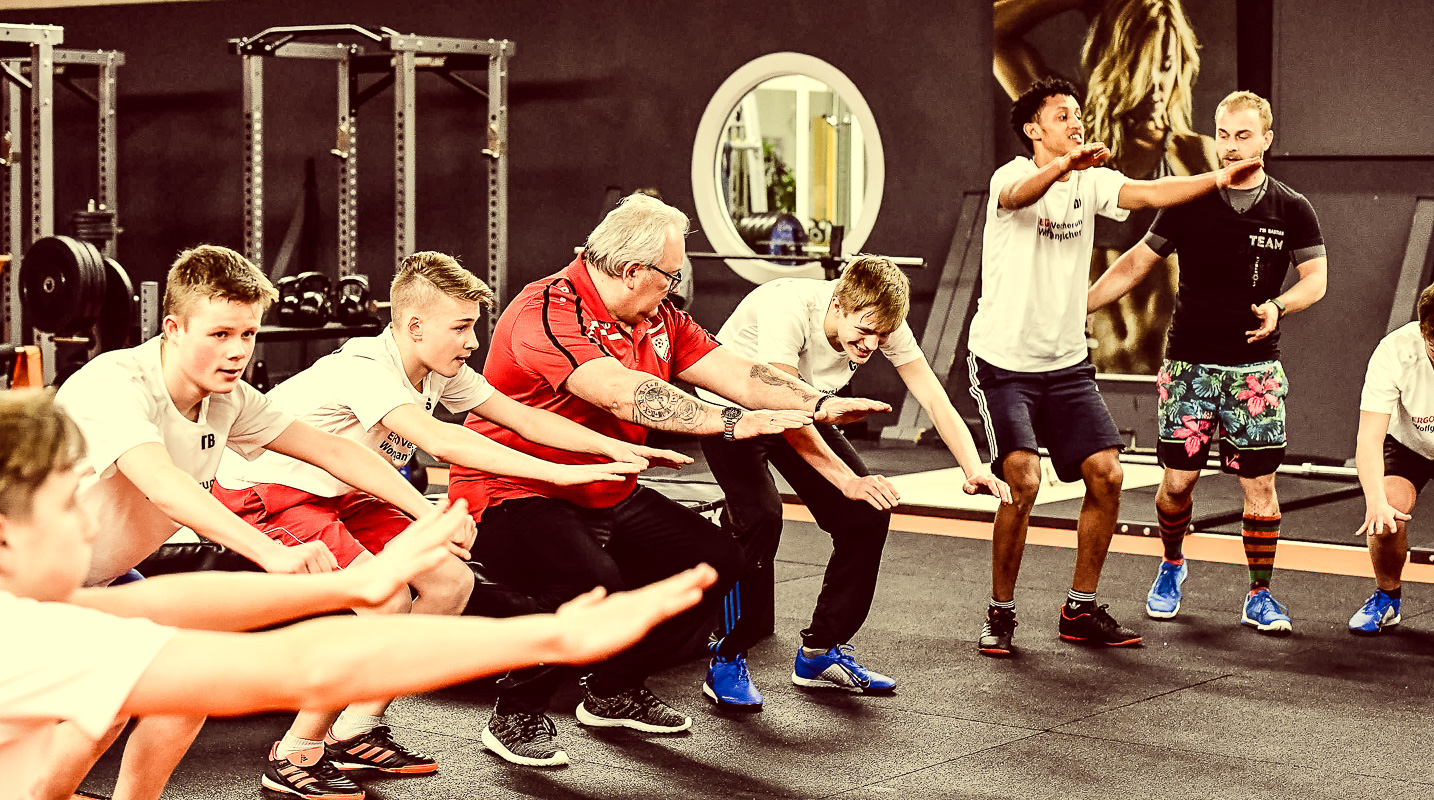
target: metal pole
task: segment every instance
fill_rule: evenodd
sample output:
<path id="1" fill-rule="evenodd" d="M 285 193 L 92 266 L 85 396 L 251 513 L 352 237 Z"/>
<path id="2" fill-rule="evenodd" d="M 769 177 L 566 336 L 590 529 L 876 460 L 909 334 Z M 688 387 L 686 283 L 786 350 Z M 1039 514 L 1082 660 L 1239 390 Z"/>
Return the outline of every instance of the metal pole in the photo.
<path id="1" fill-rule="evenodd" d="M 117 210 L 117 124 L 116 115 L 117 75 L 117 53 L 109 53 L 105 63 L 99 67 L 97 96 L 99 100 L 98 117 L 98 202 L 113 213 L 116 231 L 120 220 Z M 104 256 L 117 259 L 117 238 L 110 238 L 105 245 Z"/>
<path id="2" fill-rule="evenodd" d="M 395 140 L 395 266 L 414 251 L 416 243 L 416 172 L 415 167 L 416 149 L 416 60 L 413 50 L 394 54 Z"/>
<path id="3" fill-rule="evenodd" d="M 336 154 L 342 152 L 338 176 L 338 260 L 338 276 L 347 276 L 357 272 L 357 133 L 356 129 L 357 115 L 354 101 L 358 94 L 357 72 L 348 58 L 337 62 L 339 145 Z"/>
<path id="4" fill-rule="evenodd" d="M 492 159 L 489 166 L 488 251 L 487 281 L 500 307 L 506 293 L 508 250 L 508 103 L 507 99 L 509 42 L 503 41 L 497 54 L 489 56 L 488 83 L 488 146 L 484 152 Z M 497 314 L 489 313 L 487 327 L 490 341 L 497 322 Z"/>
<path id="5" fill-rule="evenodd" d="M 53 235 L 53 68 L 54 64 L 53 45 L 42 42 L 32 44 L 31 77 L 31 128 L 30 151 L 31 178 L 30 193 L 31 241 Z"/>
<path id="6" fill-rule="evenodd" d="M 246 55 L 242 57 L 245 152 L 244 163 L 244 244 L 246 257 L 260 267 L 264 264 L 263 149 L 263 57 Z"/>
<path id="7" fill-rule="evenodd" d="M 19 158 L 22 148 L 23 117 L 22 112 L 23 93 L 21 87 L 0 74 L 0 103 L 4 110 L 3 135 L 11 137 L 7 163 L 0 170 L 3 185 L 0 189 L 0 242 L 0 248 L 11 257 L 6 280 L 3 315 L 5 341 L 16 345 L 25 344 L 20 299 L 19 273 L 24 235 L 24 207 Z M 19 65 L 10 61 L 17 74 Z"/>

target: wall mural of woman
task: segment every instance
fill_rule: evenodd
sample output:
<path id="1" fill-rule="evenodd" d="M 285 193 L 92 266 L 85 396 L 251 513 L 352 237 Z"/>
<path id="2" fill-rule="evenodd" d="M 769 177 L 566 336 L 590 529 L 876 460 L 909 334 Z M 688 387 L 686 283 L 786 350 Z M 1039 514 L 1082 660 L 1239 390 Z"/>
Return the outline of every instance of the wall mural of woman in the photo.
<path id="1" fill-rule="evenodd" d="M 1193 88 L 1200 69 L 1199 43 L 1180 0 L 994 0 L 995 76 L 1012 99 L 1040 78 L 1055 74 L 1028 35 L 1037 25 L 1068 11 L 1082 11 L 1087 21 L 1078 82 L 1087 91 L 1081 105 L 1088 142 L 1104 142 L 1113 154 L 1108 165 L 1135 179 L 1197 174 L 1217 167 L 1214 139 L 1196 132 L 1192 125 Z M 1173 310 L 1178 268 L 1173 257 L 1119 302 L 1091 315 L 1090 332 L 1096 343 L 1091 355 L 1098 371 L 1109 373 L 1155 374 L 1163 356 L 1165 336 Z M 1092 281 L 1147 232 L 1155 212 L 1134 211 L 1123 224 L 1097 216 L 1096 244 L 1091 267 Z"/>

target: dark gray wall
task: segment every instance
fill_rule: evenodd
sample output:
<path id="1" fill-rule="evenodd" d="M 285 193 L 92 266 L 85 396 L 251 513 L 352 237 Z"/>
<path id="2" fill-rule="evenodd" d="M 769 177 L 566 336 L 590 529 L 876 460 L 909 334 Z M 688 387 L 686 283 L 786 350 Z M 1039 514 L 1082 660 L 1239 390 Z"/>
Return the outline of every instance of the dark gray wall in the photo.
<path id="1" fill-rule="evenodd" d="M 677 5 L 617 0 L 600 4 L 529 2 L 396 4 L 377 0 L 229 1 L 0 14 L 0 21 L 65 25 L 67 46 L 122 49 L 128 60 L 120 75 L 122 262 L 141 278 L 156 278 L 179 248 L 202 241 L 242 246 L 240 60 L 225 50 L 225 40 L 276 25 L 358 22 L 435 35 L 512 39 L 519 47 L 511 70 L 511 287 L 559 269 L 598 219 L 606 185 L 654 186 L 695 218 L 689 175 L 693 137 L 707 101 L 722 81 L 749 59 L 782 49 L 804 52 L 833 63 L 856 83 L 872 108 L 886 149 L 886 197 L 866 250 L 941 260 L 951 239 L 961 190 L 982 184 L 990 172 L 990 5 L 984 0 L 897 3 L 809 0 L 781 5 L 745 0 Z M 420 84 L 419 247 L 459 253 L 474 270 L 482 269 L 484 217 L 472 198 L 484 179 L 481 108 L 435 77 Z M 269 62 L 269 85 L 284 87 L 268 103 L 269 253 L 273 255 L 298 195 L 304 157 L 318 156 L 325 238 L 322 260 L 333 270 L 333 71 L 323 63 Z M 387 94 L 366 105 L 360 115 L 361 271 L 385 277 L 392 275 L 391 101 Z M 61 110 L 61 212 L 77 207 L 93 186 L 89 164 L 93 128 L 82 105 L 66 101 Z M 715 330 L 751 286 L 721 265 L 698 266 L 696 317 Z M 857 390 L 894 401 L 900 394 L 893 370 L 863 370 Z M 913 323 L 920 332 L 937 278 L 935 268 L 914 275 Z M 700 231 L 689 246 L 709 249 Z"/>

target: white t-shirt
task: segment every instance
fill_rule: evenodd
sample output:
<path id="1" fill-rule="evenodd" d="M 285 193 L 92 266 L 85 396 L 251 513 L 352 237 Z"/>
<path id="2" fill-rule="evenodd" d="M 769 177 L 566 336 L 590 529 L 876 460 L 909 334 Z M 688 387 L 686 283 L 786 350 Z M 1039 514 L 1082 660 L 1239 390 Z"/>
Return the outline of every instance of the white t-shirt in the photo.
<path id="1" fill-rule="evenodd" d="M 190 421 L 176 409 L 163 380 L 160 336 L 136 347 L 102 354 L 81 368 L 62 385 L 56 401 L 76 422 L 86 442 L 86 456 L 80 464 L 79 501 L 95 518 L 99 527 L 87 585 L 103 585 L 128 571 L 153 552 L 181 527 L 158 508 L 117 469 L 116 460 L 134 447 L 153 442 L 164 446 L 174 464 L 207 490 L 214 480 L 222 452 L 227 448 L 247 458 L 255 457 L 294 420 L 276 407 L 254 388 L 241 380 L 229 394 L 214 394 L 201 401 L 197 421 Z"/>
<path id="2" fill-rule="evenodd" d="M 466 365 L 452 378 L 429 372 L 420 390 L 413 387 L 407 377 L 390 327 L 377 336 L 350 339 L 341 348 L 272 389 L 267 396 L 276 406 L 321 430 L 362 443 L 391 461 L 396 469 L 410 460 L 416 446 L 382 424 L 382 419 L 392 410 L 409 403 L 431 412 L 440 402 L 456 414 L 468 411 L 489 399 L 495 391 L 484 377 Z M 319 467 L 277 453 L 267 452 L 248 462 L 232 455 L 223 457 L 218 481 L 227 489 L 241 489 L 261 483 L 282 484 L 317 496 L 335 497 L 355 490 Z"/>
<path id="3" fill-rule="evenodd" d="M 744 298 L 717 334 L 717 339 L 723 346 L 760 363 L 779 363 L 796 367 L 801 379 L 824 393 L 832 394 L 848 383 L 859 365 L 844 351 L 833 349 L 824 332 L 824 321 L 835 292 L 837 281 L 824 281 L 805 278 L 780 278 L 760 285 Z M 880 350 L 894 366 L 901 366 L 924 356 L 909 327 L 904 320 L 891 334 Z M 698 395 L 709 402 L 726 404 L 730 401 L 699 387 Z"/>
<path id="4" fill-rule="evenodd" d="M 1397 441 L 1426 458 L 1434 459 L 1434 368 L 1425 350 L 1425 343 L 1417 321 L 1408 323 L 1389 334 L 1379 343 L 1369 361 L 1360 401 L 1360 410 L 1392 415 L 1388 432 Z"/>
<path id="5" fill-rule="evenodd" d="M 982 292 L 970 330 L 970 352 L 997 367 L 1018 372 L 1051 372 L 1080 363 L 1088 354 L 1084 329 L 1096 214 L 1123 221 L 1129 213 L 1118 206 L 1119 191 L 1129 179 L 1109 168 L 1091 168 L 1070 173 L 1068 180 L 1055 182 L 1039 200 L 1024 208 L 1009 211 L 999 208 L 999 195 L 1006 186 L 1038 170 L 1032 158 L 1018 157 L 997 170 L 991 179 L 983 241 Z"/>
<path id="6" fill-rule="evenodd" d="M 105 733 L 139 679 L 176 630 L 144 619 L 126 619 L 63 603 L 41 602 L 0 591 L 0 619 L 4 619 L 7 648 L 0 660 L 0 800 L 28 798 L 43 765 L 55 726 L 62 721 L 73 721 L 86 734 L 96 740 Z"/>

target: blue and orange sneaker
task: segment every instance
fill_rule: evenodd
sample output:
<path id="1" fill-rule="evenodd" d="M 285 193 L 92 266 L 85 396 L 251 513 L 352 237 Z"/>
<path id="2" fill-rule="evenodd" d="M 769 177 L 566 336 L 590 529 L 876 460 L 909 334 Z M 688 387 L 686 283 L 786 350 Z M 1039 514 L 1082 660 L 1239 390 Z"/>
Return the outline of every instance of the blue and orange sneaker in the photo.
<path id="1" fill-rule="evenodd" d="M 821 655 L 809 658 L 799 646 L 795 659 L 791 679 L 794 684 L 806 687 L 839 687 L 864 692 L 881 692 L 893 690 L 897 682 L 890 677 L 868 670 L 856 661 L 850 654 L 855 648 L 849 644 L 842 644 L 831 648 Z"/>
<path id="2" fill-rule="evenodd" d="M 1287 608 L 1272 597 L 1268 589 L 1263 587 L 1249 593 L 1243 607 L 1241 624 L 1252 626 L 1262 633 L 1277 634 L 1292 632 L 1292 623 Z"/>
<path id="3" fill-rule="evenodd" d="M 1401 599 L 1391 597 L 1383 591 L 1378 589 L 1367 600 L 1361 609 L 1354 614 L 1349 621 L 1348 628 L 1351 634 L 1362 635 L 1374 635 L 1380 633 L 1384 628 L 1398 625 L 1401 620 Z"/>

